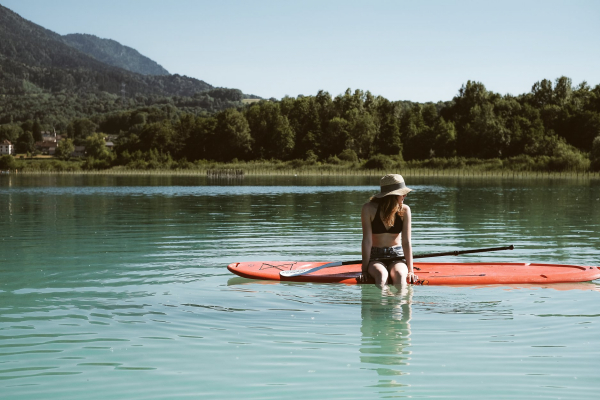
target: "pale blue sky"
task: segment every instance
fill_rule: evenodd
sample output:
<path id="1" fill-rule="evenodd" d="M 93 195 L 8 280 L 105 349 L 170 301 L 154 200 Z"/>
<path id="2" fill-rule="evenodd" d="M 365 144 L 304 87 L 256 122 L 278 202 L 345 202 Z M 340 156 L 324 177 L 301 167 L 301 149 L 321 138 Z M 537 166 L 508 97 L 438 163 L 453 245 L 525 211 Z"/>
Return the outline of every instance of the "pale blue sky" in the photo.
<path id="1" fill-rule="evenodd" d="M 366 90 L 393 100 L 431 101 L 450 100 L 467 80 L 481 81 L 490 90 L 503 94 L 528 93 L 535 82 L 544 78 L 553 80 L 562 75 L 569 76 L 576 85 L 585 79 L 592 87 L 600 83 L 600 0 L 591 0 L 415 1 L 380 1 L 322 0 L 318 1 L 258 0 L 0 0 L 1 4 L 33 22 L 60 34 L 85 33 L 112 39 L 135 49 L 159 63 L 170 72 L 201 79 L 215 86 L 231 87 L 267 98 L 316 94 L 321 88 L 336 96 L 348 88 Z"/>

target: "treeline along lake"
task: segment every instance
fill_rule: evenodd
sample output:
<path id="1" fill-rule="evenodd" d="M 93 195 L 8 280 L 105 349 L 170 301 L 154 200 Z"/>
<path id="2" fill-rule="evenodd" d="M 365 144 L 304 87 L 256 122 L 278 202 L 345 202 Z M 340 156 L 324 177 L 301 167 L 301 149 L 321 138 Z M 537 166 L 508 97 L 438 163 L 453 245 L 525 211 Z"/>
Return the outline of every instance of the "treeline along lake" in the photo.
<path id="1" fill-rule="evenodd" d="M 553 82 L 545 79 L 535 83 L 529 93 L 518 95 L 503 95 L 487 90 L 482 83 L 468 81 L 451 101 L 420 104 L 407 101 L 394 101 L 359 90 L 346 92 L 334 97 L 323 90 L 313 96 L 286 97 L 280 100 L 260 101 L 227 109 L 213 114 L 195 113 L 193 109 L 184 111 L 176 106 L 183 100 L 175 98 L 165 104 L 105 113 L 91 112 L 89 117 L 72 120 L 64 126 L 65 140 L 60 143 L 85 144 L 89 155 L 83 169 L 99 169 L 120 166 L 136 169 L 169 167 L 176 168 L 190 168 L 203 160 L 222 162 L 268 160 L 278 162 L 294 160 L 306 164 L 326 163 L 331 164 L 350 163 L 369 168 L 402 167 L 405 162 L 421 162 L 441 169 L 447 164 L 455 167 L 468 159 L 499 160 L 526 170 L 583 171 L 600 170 L 600 84 L 592 88 L 585 82 L 575 85 L 564 75 Z M 35 123 L 44 128 L 43 122 L 31 121 L 20 124 L 5 124 L 0 127 L 0 137 L 16 141 L 20 149 L 26 149 Z M 101 137 L 114 136 L 115 146 L 113 153 L 103 149 Z"/>

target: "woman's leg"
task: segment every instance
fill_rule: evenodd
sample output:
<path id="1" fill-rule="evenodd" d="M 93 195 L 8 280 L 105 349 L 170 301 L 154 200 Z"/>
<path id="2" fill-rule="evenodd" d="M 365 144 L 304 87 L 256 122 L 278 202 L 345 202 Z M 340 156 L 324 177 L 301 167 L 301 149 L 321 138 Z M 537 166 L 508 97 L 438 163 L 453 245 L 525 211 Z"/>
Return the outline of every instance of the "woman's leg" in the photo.
<path id="1" fill-rule="evenodd" d="M 393 285 L 399 288 L 407 285 L 408 268 L 406 264 L 402 262 L 393 262 L 390 267 L 390 273 Z"/>
<path id="2" fill-rule="evenodd" d="M 387 282 L 389 274 L 387 269 L 384 264 L 378 261 L 374 261 L 369 264 L 368 268 L 368 272 L 371 277 L 375 280 L 375 284 L 379 287 L 383 287 Z"/>

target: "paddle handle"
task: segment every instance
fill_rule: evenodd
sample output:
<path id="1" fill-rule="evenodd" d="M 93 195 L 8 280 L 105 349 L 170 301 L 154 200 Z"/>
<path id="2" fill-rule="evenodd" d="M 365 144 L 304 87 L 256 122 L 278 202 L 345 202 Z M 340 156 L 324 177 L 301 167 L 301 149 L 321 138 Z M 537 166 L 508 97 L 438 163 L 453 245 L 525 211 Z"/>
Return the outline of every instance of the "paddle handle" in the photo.
<path id="1" fill-rule="evenodd" d="M 464 254 L 478 253 L 483 252 L 497 251 L 506 250 L 514 250 L 514 245 L 509 245 L 509 246 L 489 248 L 477 249 L 457 251 L 446 252 L 438 253 L 434 253 L 418 255 L 414 255 L 413 258 L 421 258 L 434 257 L 451 255 L 452 256 L 456 256 Z"/>
<path id="2" fill-rule="evenodd" d="M 509 246 L 489 248 L 476 249 L 466 250 L 457 250 L 448 252 L 434 253 L 425 254 L 417 255 L 413 255 L 413 259 L 443 256 L 456 256 L 464 254 L 468 254 L 494 251 L 511 250 L 515 249 L 513 245 L 509 245 Z M 362 260 L 356 260 L 352 261 L 346 261 L 342 262 L 342 265 L 350 265 L 355 264 L 362 263 Z M 398 257 L 394 258 L 390 258 L 385 260 L 393 260 L 404 259 L 404 257 Z"/>

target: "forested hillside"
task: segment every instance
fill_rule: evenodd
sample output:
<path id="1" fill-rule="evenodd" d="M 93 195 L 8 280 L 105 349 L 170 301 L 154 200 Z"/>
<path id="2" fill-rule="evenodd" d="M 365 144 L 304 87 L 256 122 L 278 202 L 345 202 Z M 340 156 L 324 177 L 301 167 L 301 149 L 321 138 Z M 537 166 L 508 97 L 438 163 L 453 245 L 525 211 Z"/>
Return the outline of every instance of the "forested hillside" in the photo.
<path id="1" fill-rule="evenodd" d="M 33 93 L 54 93 L 59 92 L 80 93 L 96 93 L 103 92 L 120 95 L 124 92 L 130 97 L 138 95 L 149 96 L 191 96 L 198 92 L 211 89 L 212 86 L 198 79 L 175 75 L 143 75 L 127 71 L 121 68 L 108 65 L 66 44 L 61 36 L 26 20 L 4 7 L 0 6 L 0 66 L 2 74 L 0 76 L 0 95 L 21 95 Z"/>
<path id="2" fill-rule="evenodd" d="M 188 112 L 197 115 L 206 115 L 231 107 L 240 106 L 242 98 L 247 97 L 238 89 L 215 88 L 203 81 L 175 74 L 171 75 L 156 63 L 142 56 L 134 50 L 120 45 L 116 42 L 97 38 L 90 35 L 67 35 L 66 38 L 26 20 L 5 7 L 0 6 L 0 123 L 5 131 L 11 131 L 10 140 L 14 140 L 14 132 L 19 133 L 19 125 L 30 126 L 35 121 L 46 130 L 64 131 L 71 121 L 78 118 L 97 118 L 103 114 L 152 106 L 162 107 L 168 105 L 179 113 Z M 138 69 L 144 73 L 154 73 L 157 75 L 144 75 L 103 63 L 106 57 L 125 68 Z M 94 57 L 76 49 L 81 48 Z M 66 39 L 71 45 L 65 44 Z"/>
<path id="3" fill-rule="evenodd" d="M 61 37 L 67 44 L 88 55 L 106 64 L 122 68 L 129 71 L 139 73 L 145 75 L 169 75 L 169 72 L 157 63 L 141 54 L 136 50 L 110 39 L 102 39 L 93 35 L 85 34 L 68 34 Z"/>
<path id="4" fill-rule="evenodd" d="M 20 95 L 0 95 L 0 125 L 20 125 L 29 121 L 38 121 L 47 130 L 64 131 L 71 121 L 78 118 L 86 118 L 101 119 L 103 115 L 149 107 L 161 108 L 168 105 L 175 114 L 190 113 L 194 115 L 208 115 L 227 108 L 241 106 L 241 100 L 245 97 L 239 89 L 214 88 L 206 91 L 198 92 L 191 96 L 167 96 L 149 95 L 123 96 L 106 92 L 88 93 L 74 93 L 65 91 L 56 93 L 43 92 Z"/>

